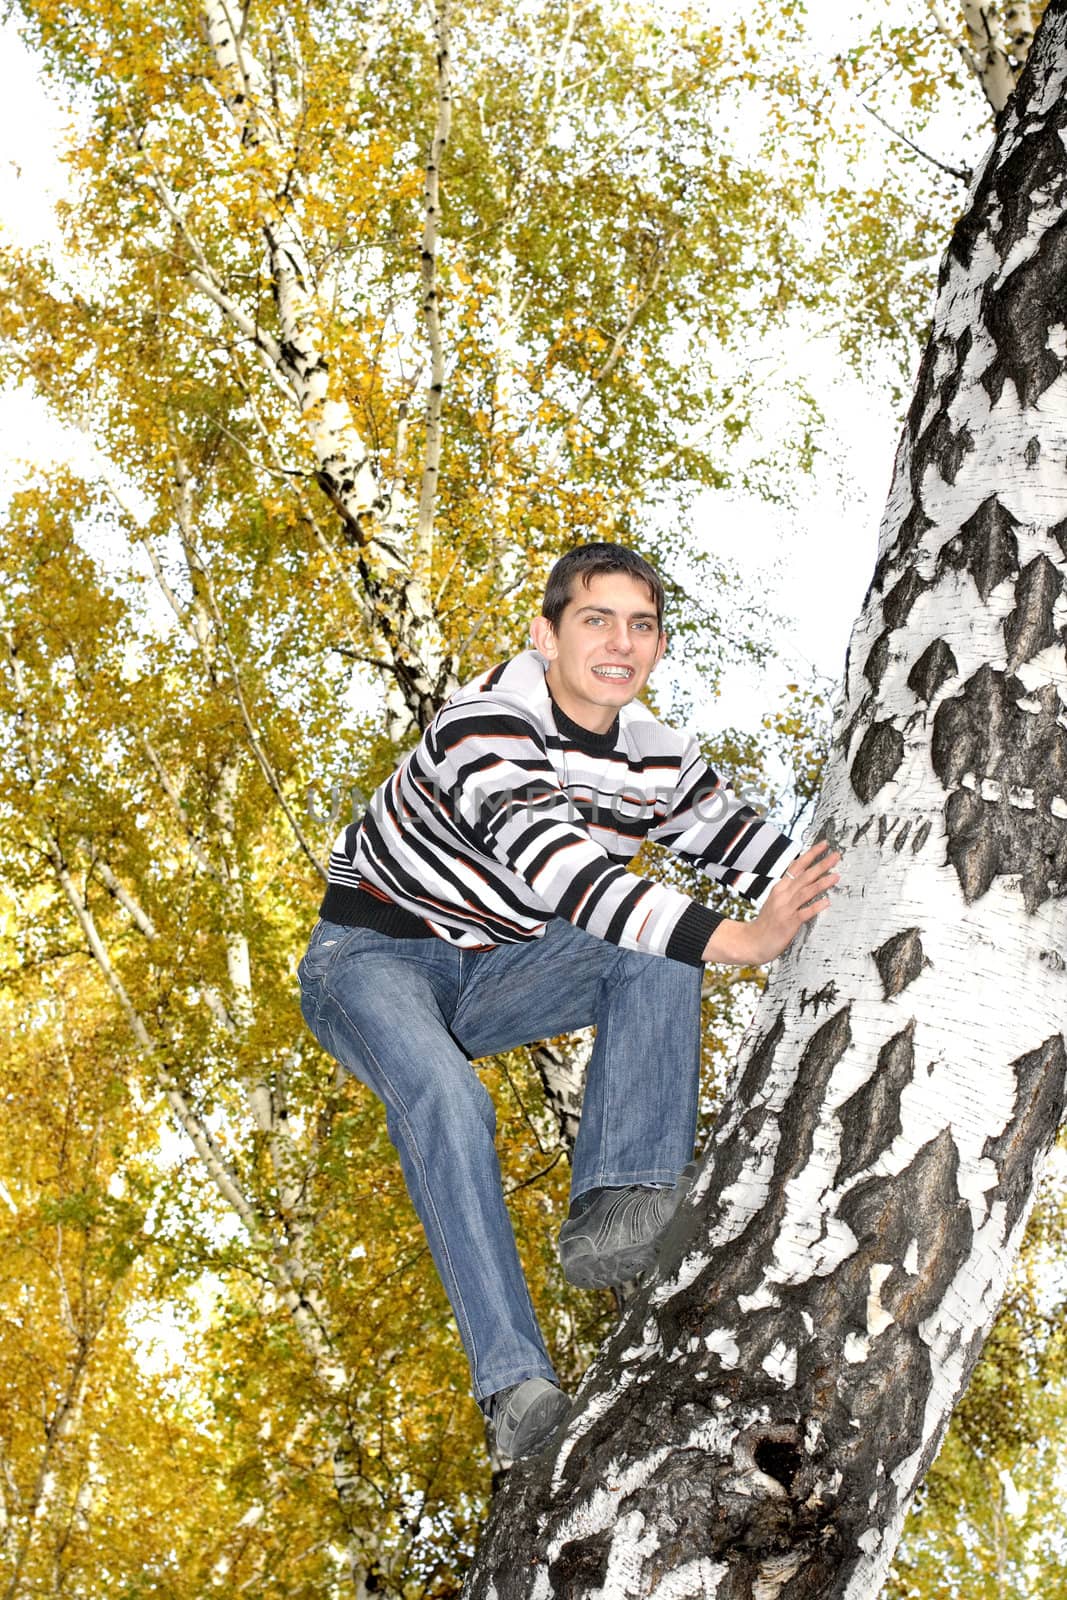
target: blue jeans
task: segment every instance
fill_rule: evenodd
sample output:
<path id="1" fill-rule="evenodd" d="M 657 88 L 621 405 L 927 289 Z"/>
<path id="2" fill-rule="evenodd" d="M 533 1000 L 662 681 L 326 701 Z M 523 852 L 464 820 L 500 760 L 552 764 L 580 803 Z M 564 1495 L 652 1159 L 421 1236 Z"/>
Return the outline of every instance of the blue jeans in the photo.
<path id="1" fill-rule="evenodd" d="M 555 1377 L 516 1252 L 494 1145 L 496 1113 L 471 1060 L 596 1024 L 572 1166 L 572 1197 L 599 1186 L 673 1183 L 692 1154 L 697 1110 L 701 968 L 621 949 L 556 918 L 541 939 L 475 951 L 458 949 L 437 938 L 399 939 L 368 928 L 318 923 L 299 969 L 303 1016 L 324 1049 L 383 1100 L 390 1135 L 458 1325 L 478 1399 L 531 1376 Z"/>

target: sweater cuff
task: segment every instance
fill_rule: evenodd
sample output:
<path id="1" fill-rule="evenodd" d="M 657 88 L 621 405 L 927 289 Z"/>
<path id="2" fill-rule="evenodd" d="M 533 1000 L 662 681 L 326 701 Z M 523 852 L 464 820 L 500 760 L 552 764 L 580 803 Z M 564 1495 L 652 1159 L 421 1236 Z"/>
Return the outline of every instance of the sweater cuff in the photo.
<path id="1" fill-rule="evenodd" d="M 691 902 L 685 910 L 671 934 L 664 953 L 666 957 L 691 965 L 699 966 L 704 964 L 703 951 L 715 930 L 724 919 L 721 915 L 695 902 Z"/>

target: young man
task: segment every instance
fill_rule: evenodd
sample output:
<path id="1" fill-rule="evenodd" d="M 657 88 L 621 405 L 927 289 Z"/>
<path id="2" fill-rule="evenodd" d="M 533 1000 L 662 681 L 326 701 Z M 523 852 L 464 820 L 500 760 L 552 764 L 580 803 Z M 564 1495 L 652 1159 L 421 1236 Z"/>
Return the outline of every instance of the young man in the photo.
<path id="1" fill-rule="evenodd" d="M 799 856 L 789 839 L 732 796 L 703 762 L 694 739 L 661 724 L 636 700 L 665 649 L 662 583 L 652 567 L 623 546 L 599 543 L 576 548 L 554 565 L 531 635 L 535 647 L 458 690 L 331 853 L 329 884 L 300 974 L 304 1017 L 324 1048 L 377 1093 L 470 1362 L 475 1397 L 493 1424 L 500 1451 L 515 1458 L 541 1449 L 567 1412 L 530 1301 L 506 1211 L 494 1145 L 495 1111 L 470 1061 L 538 1039 L 596 1025 L 572 1170 L 572 1206 L 559 1238 L 562 1268 L 569 1281 L 590 1288 L 625 1282 L 654 1264 L 660 1238 L 689 1180 L 679 1176 L 692 1155 L 698 1090 L 700 986 L 703 963 L 760 964 L 780 955 L 804 923 L 826 908 L 838 857 L 820 843 Z M 753 922 L 734 922 L 625 867 L 646 837 L 664 843 L 717 880 L 765 903 Z"/>

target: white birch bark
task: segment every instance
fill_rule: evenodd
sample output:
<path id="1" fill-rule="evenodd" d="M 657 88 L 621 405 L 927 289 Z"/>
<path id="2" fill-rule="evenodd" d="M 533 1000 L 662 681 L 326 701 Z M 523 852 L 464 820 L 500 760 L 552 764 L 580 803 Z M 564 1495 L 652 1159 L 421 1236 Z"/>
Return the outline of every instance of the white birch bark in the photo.
<path id="1" fill-rule="evenodd" d="M 583 1383 L 574 1413 L 555 1449 L 512 1476 L 497 1500 L 465 1593 L 473 1600 L 631 1597 L 873 1600 L 881 1588 L 912 1494 L 928 1468 L 990 1327 L 1065 1100 L 1067 981 L 1067 389 L 1067 0 L 1052 0 L 1023 77 L 944 261 L 932 335 L 898 453 L 873 582 L 852 638 L 835 744 L 815 829 L 845 849 L 844 878 L 832 910 L 776 966 L 692 1195 L 667 1239 L 657 1278 L 642 1291 Z"/>
<path id="2" fill-rule="evenodd" d="M 1032 5 L 1026 0 L 1020 0 L 1020 3 L 1010 3 L 1005 6 L 1004 19 L 1004 29 L 1013 57 L 1020 67 L 1025 65 L 1034 36 L 1034 15 Z"/>
<path id="3" fill-rule="evenodd" d="M 222 93 L 243 144 L 257 146 L 270 157 L 278 178 L 275 192 L 264 182 L 262 231 L 271 266 L 280 337 L 274 342 L 253 329 L 261 356 L 276 368 L 283 393 L 291 393 L 312 451 L 318 483 L 337 512 L 356 552 L 361 610 L 376 654 L 387 670 L 388 731 L 397 739 L 426 724 L 457 683 L 455 663 L 445 644 L 427 589 L 439 462 L 444 359 L 436 287 L 436 257 L 439 234 L 439 166 L 447 139 L 451 105 L 447 4 L 436 12 L 439 84 L 436 121 L 426 180 L 423 256 L 424 311 L 430 355 L 426 446 L 418 507 L 409 504 L 398 482 L 385 486 L 330 365 L 324 309 L 330 287 L 301 222 L 299 170 L 286 134 L 299 122 L 300 106 L 287 104 L 259 62 L 226 0 L 203 0 L 205 30 Z M 194 240 L 194 282 L 246 337 L 251 320 L 220 281 Z M 157 171 L 153 182 L 175 224 L 188 236 L 181 208 Z"/>
<path id="4" fill-rule="evenodd" d="M 1009 44 L 999 17 L 997 5 L 991 0 L 961 0 L 963 16 L 980 83 L 995 113 L 999 114 L 1007 104 L 1014 90 L 1015 79 L 1010 60 Z"/>
<path id="5" fill-rule="evenodd" d="M 435 35 L 437 78 L 437 115 L 424 178 L 424 225 L 421 251 L 422 309 L 430 357 L 430 378 L 425 407 L 425 436 L 417 521 L 415 566 L 423 588 L 430 582 L 435 514 L 438 492 L 442 444 L 442 423 L 445 364 L 437 267 L 441 227 L 441 171 L 451 126 L 450 0 L 440 0 L 435 17 Z"/>
<path id="6" fill-rule="evenodd" d="M 940 32 L 955 46 L 968 69 L 978 81 L 995 114 L 999 117 L 1011 98 L 1019 71 L 1026 61 L 1033 38 L 1033 15 L 1029 3 L 1013 3 L 1002 8 L 993 0 L 960 0 L 963 25 L 963 37 L 947 11 L 944 0 L 928 0 L 928 5 Z"/>

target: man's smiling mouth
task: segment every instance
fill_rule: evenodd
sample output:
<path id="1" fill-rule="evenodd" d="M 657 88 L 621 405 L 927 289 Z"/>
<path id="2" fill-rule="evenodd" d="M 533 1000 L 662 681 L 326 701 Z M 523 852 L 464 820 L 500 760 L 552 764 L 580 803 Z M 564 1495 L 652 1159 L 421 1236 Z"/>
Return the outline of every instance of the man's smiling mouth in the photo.
<path id="1" fill-rule="evenodd" d="M 605 666 L 592 666 L 592 672 L 599 677 L 615 681 L 628 681 L 634 674 L 634 669 L 624 666 Z"/>

